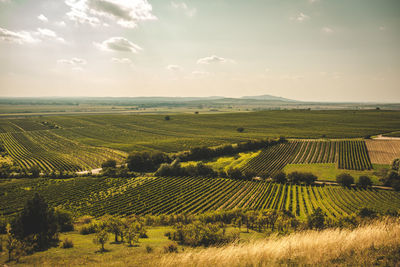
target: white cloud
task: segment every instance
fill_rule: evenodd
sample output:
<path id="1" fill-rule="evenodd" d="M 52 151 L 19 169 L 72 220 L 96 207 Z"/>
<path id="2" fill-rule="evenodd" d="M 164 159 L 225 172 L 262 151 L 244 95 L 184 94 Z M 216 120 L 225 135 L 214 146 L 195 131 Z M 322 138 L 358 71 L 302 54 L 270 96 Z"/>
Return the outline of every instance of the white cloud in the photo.
<path id="1" fill-rule="evenodd" d="M 33 37 L 32 33 L 26 31 L 22 31 L 14 32 L 0 27 L 0 40 L 8 42 L 21 44 L 28 43 L 33 43 L 40 42 L 40 40 L 36 38 Z"/>
<path id="2" fill-rule="evenodd" d="M 201 71 L 197 70 L 198 71 L 194 71 L 193 70 L 192 75 L 199 77 L 209 76 L 210 74 L 210 73 L 205 71 Z"/>
<path id="3" fill-rule="evenodd" d="M 65 42 L 65 40 L 57 35 L 55 32 L 49 29 L 43 28 L 39 28 L 38 27 L 37 32 L 33 33 L 41 38 L 41 39 L 54 40 L 61 42 Z"/>
<path id="4" fill-rule="evenodd" d="M 132 61 L 128 58 L 115 58 L 114 56 L 111 60 L 112 62 L 122 64 L 132 64 Z"/>
<path id="5" fill-rule="evenodd" d="M 181 71 L 184 69 L 180 66 L 178 65 L 174 65 L 172 64 L 167 66 L 166 65 L 166 69 L 172 71 L 179 72 L 177 71 Z"/>
<path id="6" fill-rule="evenodd" d="M 323 33 L 330 34 L 334 32 L 332 28 L 327 27 L 323 27 L 322 30 Z"/>
<path id="7" fill-rule="evenodd" d="M 41 14 L 37 17 L 38 19 L 39 20 L 43 22 L 48 22 L 48 18 L 42 14 Z"/>
<path id="8" fill-rule="evenodd" d="M 59 22 L 55 22 L 55 25 L 59 27 L 65 27 L 66 25 L 67 24 L 63 21 L 57 21 Z"/>
<path id="9" fill-rule="evenodd" d="M 197 60 L 197 64 L 203 64 L 220 63 L 235 63 L 235 61 L 231 59 L 224 58 L 216 56 L 217 55 L 212 55 L 212 56 L 201 58 Z"/>
<path id="10" fill-rule="evenodd" d="M 183 2 L 177 3 L 173 1 L 172 0 L 171 5 L 174 9 L 178 9 L 183 11 L 188 17 L 193 17 L 197 12 L 196 8 L 189 8 L 187 4 Z"/>
<path id="11" fill-rule="evenodd" d="M 302 13 L 300 13 L 295 17 L 293 17 L 290 19 L 298 22 L 300 23 L 308 20 L 311 18 L 309 16 L 301 12 Z"/>
<path id="12" fill-rule="evenodd" d="M 79 58 L 74 58 L 70 59 L 63 59 L 57 60 L 58 65 L 59 64 L 68 65 L 76 66 L 83 65 L 87 64 L 87 61 L 83 59 Z"/>
<path id="13" fill-rule="evenodd" d="M 129 52 L 136 53 L 142 49 L 141 47 L 131 42 L 125 38 L 123 37 L 112 37 L 100 43 L 94 43 L 100 50 L 107 51 L 112 51 Z"/>
<path id="14" fill-rule="evenodd" d="M 0 3 L 9 3 L 11 1 L 9 0 L 0 0 Z"/>
<path id="15" fill-rule="evenodd" d="M 139 22 L 149 20 L 153 20 L 158 19 L 152 13 L 152 6 L 145 0 L 65 0 L 65 3 L 70 7 L 70 11 L 67 14 L 67 18 L 80 24 L 89 24 L 93 26 L 96 26 L 104 24 L 100 19 L 105 18 L 114 21 L 122 27 L 132 28 L 136 27 Z"/>

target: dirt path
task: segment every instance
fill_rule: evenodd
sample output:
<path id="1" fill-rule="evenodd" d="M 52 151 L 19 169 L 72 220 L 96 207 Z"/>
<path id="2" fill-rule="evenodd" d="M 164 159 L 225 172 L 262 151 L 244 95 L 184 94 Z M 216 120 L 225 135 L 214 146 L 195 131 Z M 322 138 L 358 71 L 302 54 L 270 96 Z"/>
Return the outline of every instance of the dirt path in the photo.
<path id="1" fill-rule="evenodd" d="M 378 140 L 396 140 L 400 141 L 400 137 L 388 137 L 384 136 L 381 134 L 382 135 L 378 135 L 377 137 L 371 139 Z"/>

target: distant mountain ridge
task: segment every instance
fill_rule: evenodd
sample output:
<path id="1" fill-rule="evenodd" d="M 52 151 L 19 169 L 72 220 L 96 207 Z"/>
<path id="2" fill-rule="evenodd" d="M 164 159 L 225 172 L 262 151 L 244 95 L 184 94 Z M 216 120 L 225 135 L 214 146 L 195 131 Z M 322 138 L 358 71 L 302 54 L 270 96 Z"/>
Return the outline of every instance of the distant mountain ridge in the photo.
<path id="1" fill-rule="evenodd" d="M 250 96 L 242 96 L 241 99 L 251 99 L 258 100 L 275 101 L 282 101 L 293 102 L 297 102 L 297 100 L 287 99 L 288 98 L 279 97 L 271 95 L 265 94 L 266 95 Z"/>

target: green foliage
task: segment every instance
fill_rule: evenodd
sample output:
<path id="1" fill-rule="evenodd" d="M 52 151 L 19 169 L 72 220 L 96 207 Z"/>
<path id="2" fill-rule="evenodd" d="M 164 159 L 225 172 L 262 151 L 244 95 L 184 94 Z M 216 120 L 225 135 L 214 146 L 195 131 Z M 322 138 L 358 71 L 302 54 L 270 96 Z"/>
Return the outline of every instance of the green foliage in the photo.
<path id="1" fill-rule="evenodd" d="M 13 232 L 19 240 L 27 240 L 37 249 L 41 249 L 49 247 L 53 242 L 58 240 L 57 232 L 58 228 L 57 220 L 53 209 L 49 208 L 45 200 L 37 192 L 32 199 L 28 200 L 21 214 L 16 219 L 13 224 Z"/>
<path id="2" fill-rule="evenodd" d="M 93 241 L 95 244 L 99 244 L 101 246 L 100 248 L 100 252 L 104 252 L 106 251 L 105 246 L 106 243 L 109 239 L 108 232 L 105 230 L 101 230 L 97 232 Z"/>
<path id="3" fill-rule="evenodd" d="M 155 250 L 154 249 L 152 246 L 148 245 L 146 245 L 146 251 L 147 253 L 151 253 Z"/>
<path id="4" fill-rule="evenodd" d="M 283 172 L 279 172 L 275 174 L 272 177 L 273 181 L 277 182 L 278 183 L 285 183 L 287 181 L 286 174 Z"/>
<path id="5" fill-rule="evenodd" d="M 304 172 L 299 172 L 295 171 L 288 174 L 287 177 L 288 182 L 295 184 L 304 183 L 309 184 L 313 184 L 317 179 L 317 177 L 311 173 L 306 173 L 308 172 L 302 173 Z"/>
<path id="6" fill-rule="evenodd" d="M 367 176 L 360 176 L 358 182 L 357 181 L 357 186 L 362 187 L 368 187 L 372 186 L 372 182 L 370 178 Z"/>
<path id="7" fill-rule="evenodd" d="M 175 242 L 172 242 L 168 243 L 168 244 L 164 246 L 164 252 L 167 253 L 178 253 L 178 246 Z"/>
<path id="8" fill-rule="evenodd" d="M 340 185 L 348 187 L 350 186 L 354 183 L 354 179 L 350 174 L 344 173 L 343 174 L 339 174 L 336 178 L 337 183 L 342 184 Z"/>
<path id="9" fill-rule="evenodd" d="M 361 209 L 360 209 L 358 213 L 356 214 L 359 216 L 363 218 L 375 218 L 377 216 L 377 212 L 372 209 L 365 207 Z"/>
<path id="10" fill-rule="evenodd" d="M 159 164 L 170 162 L 169 158 L 166 154 L 153 152 L 154 153 L 146 152 L 134 152 L 129 155 L 127 159 L 127 163 L 129 170 L 139 172 L 152 172 L 156 170 L 161 165 Z"/>
<path id="11" fill-rule="evenodd" d="M 242 127 L 238 127 L 240 128 L 235 129 L 240 133 L 244 132 L 244 128 Z"/>
<path id="12" fill-rule="evenodd" d="M 313 213 L 308 216 L 307 221 L 308 227 L 311 229 L 323 229 L 325 226 L 325 219 L 326 215 L 322 210 L 322 209 L 318 207 Z"/>
<path id="13" fill-rule="evenodd" d="M 36 165 L 34 165 L 30 167 L 29 172 L 31 173 L 31 177 L 36 178 L 40 176 L 40 168 Z"/>
<path id="14" fill-rule="evenodd" d="M 73 231 L 74 229 L 73 221 L 73 217 L 71 212 L 60 209 L 55 209 L 54 215 L 57 222 L 59 232 L 64 232 Z"/>
<path id="15" fill-rule="evenodd" d="M 71 248 L 73 248 L 74 245 L 73 244 L 72 240 L 71 240 L 67 238 L 66 237 L 62 243 L 62 248 L 66 249 Z"/>
<path id="16" fill-rule="evenodd" d="M 115 168 L 117 164 L 116 160 L 112 159 L 109 159 L 105 161 L 101 164 L 102 169 L 103 168 Z"/>

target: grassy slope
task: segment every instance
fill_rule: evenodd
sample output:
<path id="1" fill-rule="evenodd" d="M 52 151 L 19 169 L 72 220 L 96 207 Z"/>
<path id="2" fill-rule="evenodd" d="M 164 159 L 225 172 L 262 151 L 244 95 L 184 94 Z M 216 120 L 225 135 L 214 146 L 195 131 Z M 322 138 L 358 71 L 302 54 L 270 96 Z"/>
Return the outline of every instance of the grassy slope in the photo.
<path id="1" fill-rule="evenodd" d="M 77 231 L 60 234 L 60 240 L 63 241 L 66 237 L 74 243 L 74 248 L 66 249 L 61 248 L 61 242 L 59 247 L 55 247 L 43 252 L 39 252 L 22 258 L 18 266 L 73 266 L 140 266 L 144 265 L 148 266 L 155 262 L 159 262 L 164 254 L 163 247 L 171 242 L 164 234 L 174 229 L 171 227 L 149 227 L 147 233 L 149 238 L 144 239 L 140 239 L 138 244 L 134 247 L 130 247 L 126 244 L 117 244 L 113 242 L 114 236 L 110 233 L 109 240 L 105 246 L 107 252 L 99 253 L 99 246 L 93 243 L 94 234 L 86 235 L 80 235 Z M 251 231 L 247 234 L 243 228 L 240 234 L 241 240 L 246 241 L 263 238 L 265 234 Z M 6 252 L 0 255 L 0 263 L 4 263 L 7 259 Z M 154 249 L 152 253 L 146 253 L 146 246 L 150 246 Z M 179 252 L 190 249 L 191 248 L 179 246 Z M 234 230 L 230 226 L 227 230 L 228 232 Z M 13 263 L 7 263 L 8 266 L 15 264 Z"/>
<path id="2" fill-rule="evenodd" d="M 353 176 L 357 183 L 359 176 L 365 175 L 370 177 L 374 184 L 381 184 L 379 177 L 376 172 L 382 169 L 389 168 L 389 165 L 381 165 L 373 164 L 374 170 L 369 170 L 361 171 L 338 169 L 334 163 L 317 163 L 315 164 L 289 164 L 282 170 L 287 174 L 295 171 L 302 172 L 310 172 L 317 176 L 319 180 L 336 181 L 336 176 L 343 173 L 347 173 Z"/>
<path id="3" fill-rule="evenodd" d="M 396 266 L 400 260 L 400 221 L 396 221 L 380 221 L 351 230 L 328 229 L 321 231 L 309 231 L 293 233 L 287 236 L 271 236 L 266 239 L 262 238 L 265 235 L 252 232 L 248 234 L 241 232 L 241 238 L 244 242 L 238 244 L 212 248 L 201 248 L 193 249 L 180 247 L 178 254 L 164 254 L 162 247 L 170 241 L 163 234 L 171 228 L 163 227 L 150 228 L 148 232 L 149 239 L 140 239 L 139 246 L 129 247 L 124 244 L 112 244 L 108 242 L 105 247 L 110 251 L 103 253 L 97 253 L 99 246 L 92 243 L 93 235 L 82 236 L 75 232 L 61 234 L 61 241 L 66 237 L 74 242 L 74 249 L 52 248 L 46 251 L 23 257 L 17 266 L 200 266 L 280 266 L 285 265 L 298 266 L 333 266 Z M 155 248 L 152 253 L 146 253 L 146 244 Z M 6 256 L 4 252 L 0 257 L 0 263 L 6 262 Z M 16 262 L 10 262 L 6 266 L 14 266 Z"/>

